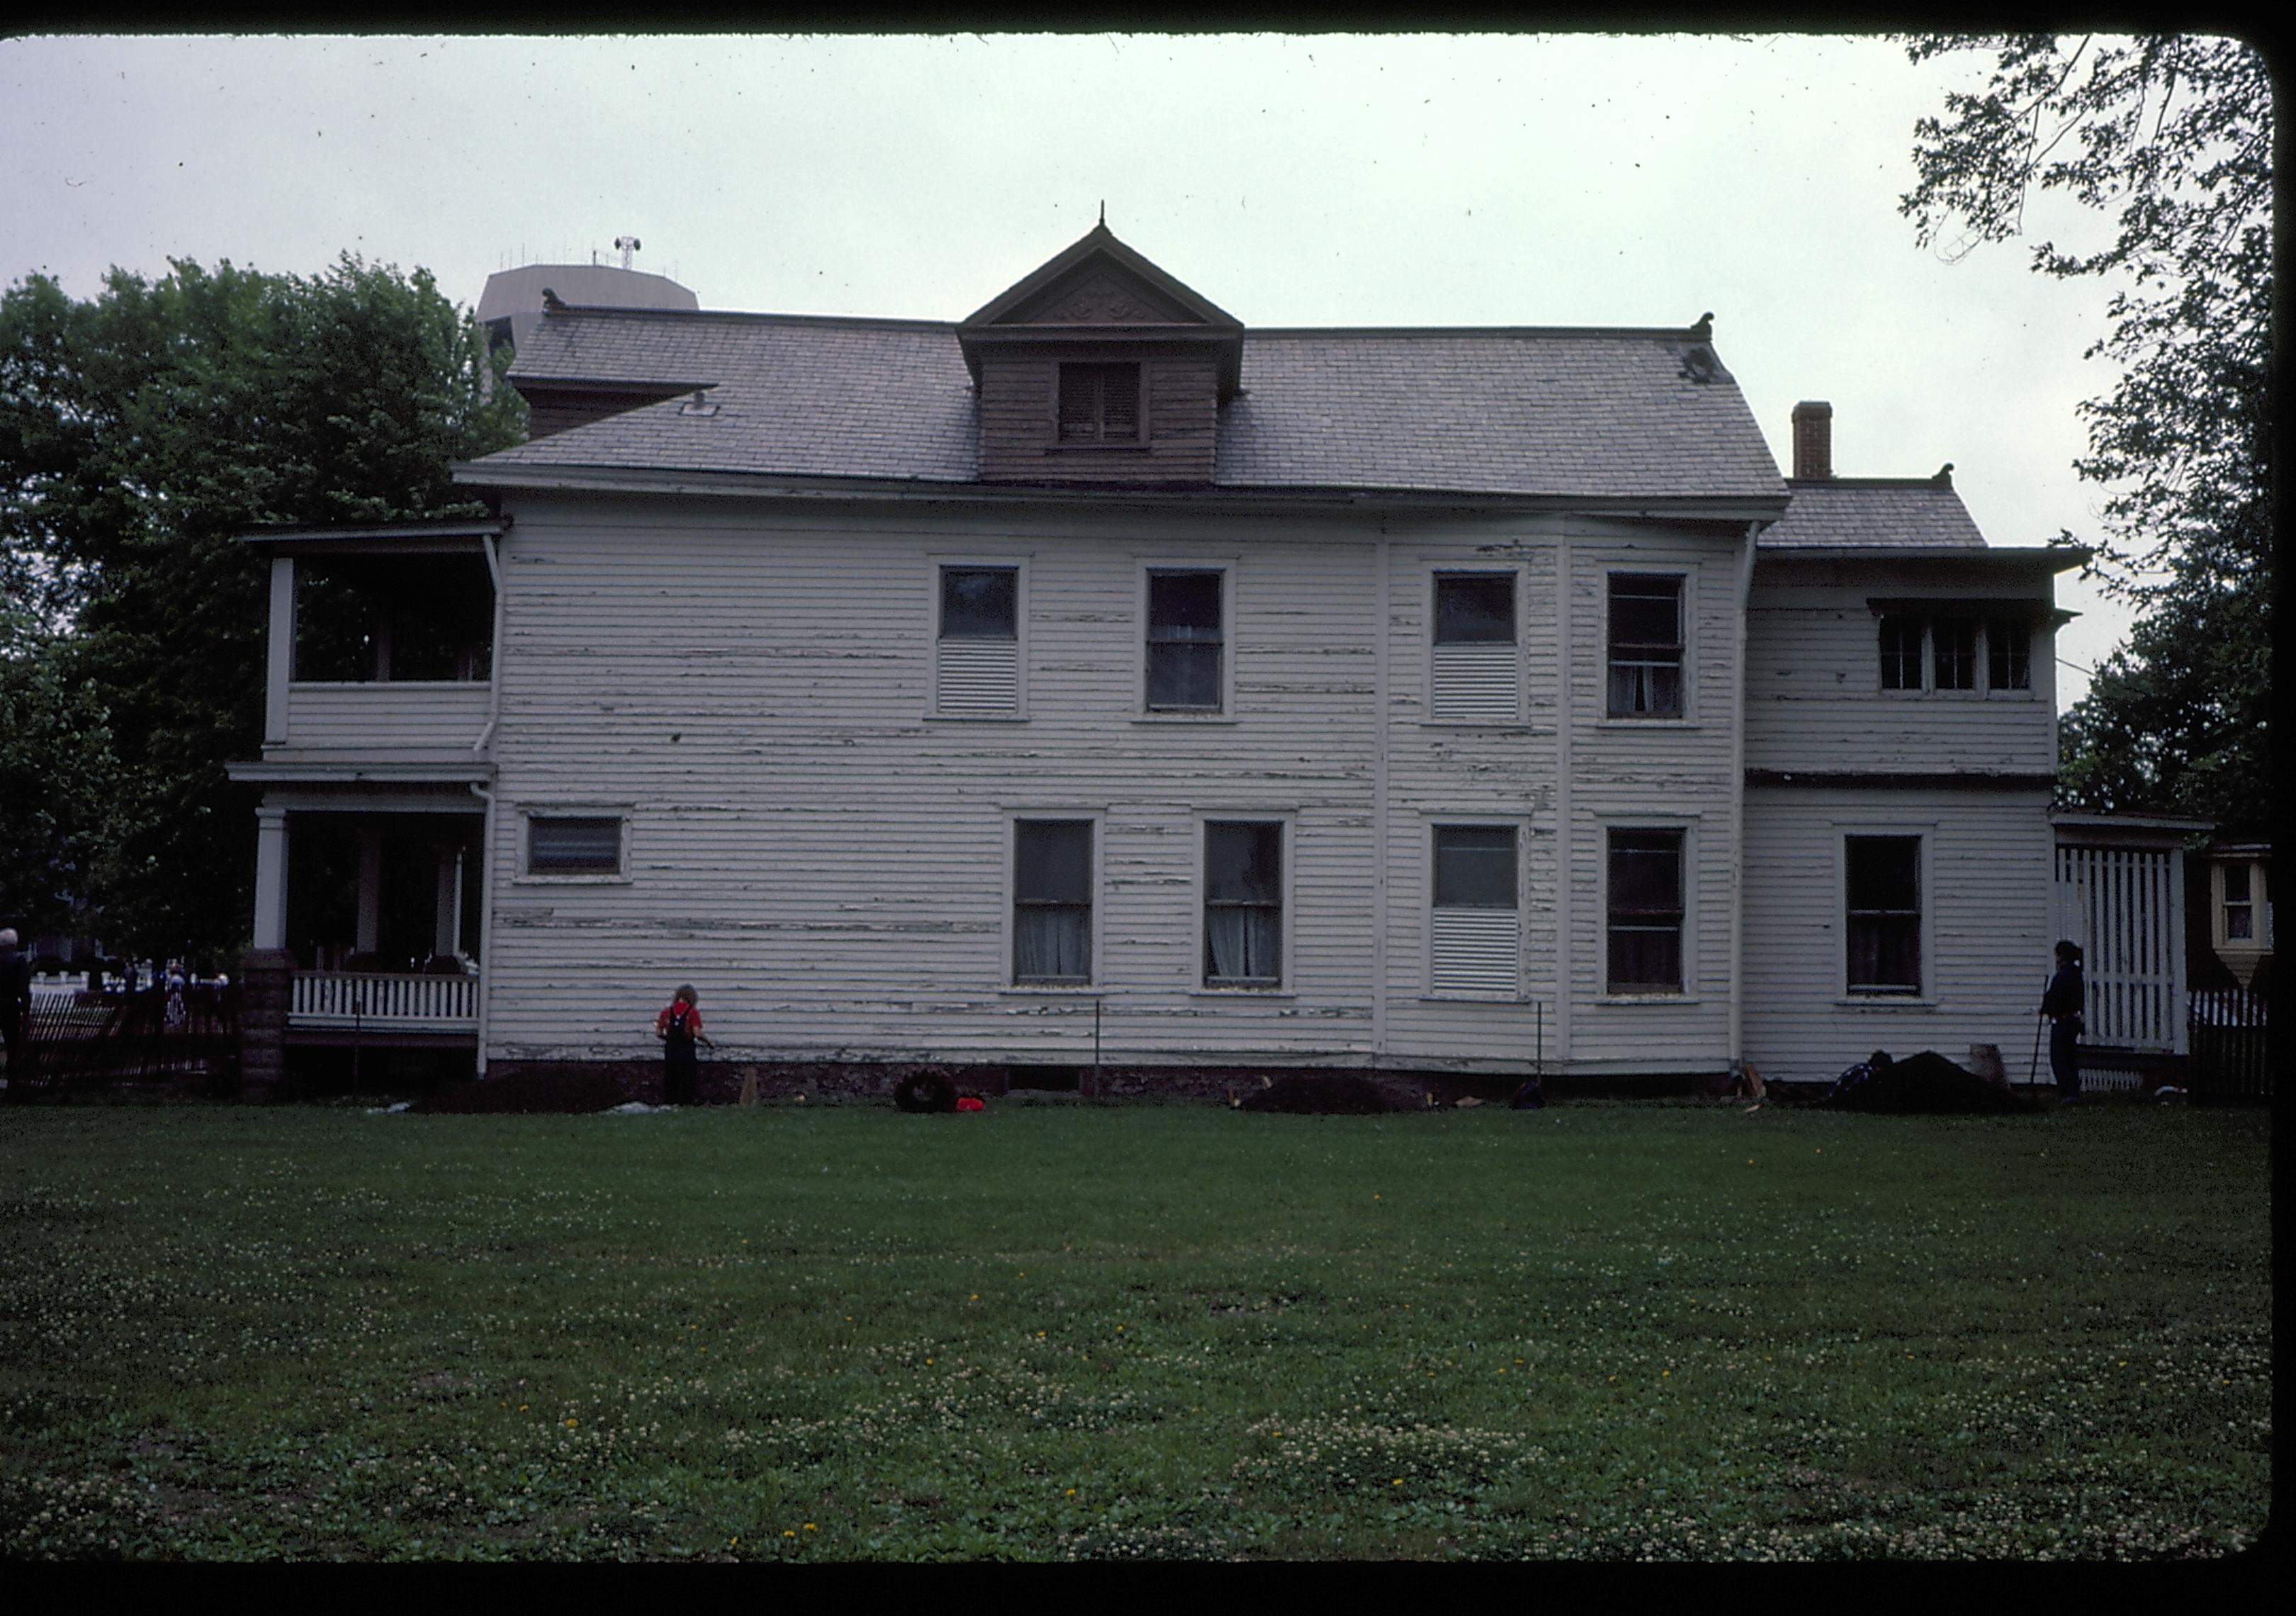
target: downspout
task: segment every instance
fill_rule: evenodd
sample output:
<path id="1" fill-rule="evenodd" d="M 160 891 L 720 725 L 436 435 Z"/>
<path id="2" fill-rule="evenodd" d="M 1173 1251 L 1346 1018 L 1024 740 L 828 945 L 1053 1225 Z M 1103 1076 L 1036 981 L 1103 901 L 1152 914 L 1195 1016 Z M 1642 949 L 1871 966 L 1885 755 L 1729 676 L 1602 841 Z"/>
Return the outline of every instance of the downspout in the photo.
<path id="1" fill-rule="evenodd" d="M 1391 856 L 1389 831 L 1389 775 L 1391 713 L 1390 706 L 1390 556 L 1387 516 L 1381 515 L 1375 550 L 1378 575 L 1376 593 L 1374 706 L 1375 738 L 1373 830 L 1374 843 L 1373 864 L 1374 893 L 1372 1034 L 1374 1067 L 1383 1066 L 1387 1047 L 1388 993 L 1389 866 Z"/>
<path id="2" fill-rule="evenodd" d="M 497 882 L 496 853 L 497 807 L 494 792 L 485 783 L 473 782 L 470 789 L 486 805 L 482 833 L 480 979 L 477 1010 L 475 1073 L 482 1079 L 487 1070 L 492 988 L 496 965 L 494 938 L 495 896 Z M 505 602 L 499 553 L 500 535 L 488 535 L 481 541 L 494 595 L 488 720 L 471 750 L 477 758 L 491 762 L 491 743 L 498 725 L 501 700 Z"/>
<path id="3" fill-rule="evenodd" d="M 1567 1067 L 1571 1056 L 1570 1029 L 1572 918 L 1571 914 L 1572 872 L 1570 851 L 1572 835 L 1571 742 L 1574 711 L 1573 691 L 1574 651 L 1571 628 L 1570 562 L 1571 537 L 1567 530 L 1558 535 L 1555 546 L 1557 582 L 1556 627 L 1560 689 L 1556 727 L 1555 931 L 1556 1062 Z"/>
<path id="4" fill-rule="evenodd" d="M 1734 1073 L 1743 1061 L 1743 918 L 1746 821 L 1744 800 L 1745 736 L 1749 703 L 1746 687 L 1751 591 L 1758 535 L 1761 523 L 1749 523 L 1738 567 L 1734 692 L 1737 712 L 1733 732 L 1731 790 L 1730 933 L 1728 1010 L 1726 1038 L 1729 1062 Z"/>

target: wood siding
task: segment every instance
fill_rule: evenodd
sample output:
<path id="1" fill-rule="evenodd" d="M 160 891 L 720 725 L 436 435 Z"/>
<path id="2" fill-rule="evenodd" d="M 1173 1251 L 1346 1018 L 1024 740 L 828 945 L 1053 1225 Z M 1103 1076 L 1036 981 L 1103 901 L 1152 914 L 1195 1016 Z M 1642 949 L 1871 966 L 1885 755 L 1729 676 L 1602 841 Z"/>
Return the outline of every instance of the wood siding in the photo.
<path id="1" fill-rule="evenodd" d="M 1182 346 L 1113 345 L 1103 343 L 988 349 L 984 352 L 980 375 L 980 475 L 984 480 L 1102 484 L 1209 484 L 1214 476 L 1217 434 L 1218 360 L 1214 353 Z M 1142 363 L 1148 439 L 1144 447 L 1062 445 L 1056 439 L 1054 414 L 1060 362 L 1136 361 Z"/>
<path id="2" fill-rule="evenodd" d="M 1621 525 L 1533 518 L 1382 526 L 1377 519 L 1128 518 L 1101 513 L 865 517 L 734 503 L 524 499 L 505 547 L 488 1046 L 497 1059 L 589 1060 L 647 1054 L 656 1001 L 692 980 L 723 1059 L 1089 1062 L 1096 996 L 1106 1062 L 1227 1062 L 1529 1070 L 1544 1035 L 1548 1062 L 1619 1070 L 1717 1070 L 1726 1062 L 1735 543 Z M 946 554 L 1026 560 L 1022 724 L 927 719 L 936 660 L 930 568 Z M 1687 990 L 1678 1002 L 1603 1002 L 1602 830 L 1648 823 L 1688 827 Z M 1439 997 L 1430 984 L 1432 826 L 1446 822 L 1518 826 L 1521 960 L 1515 993 Z M 1010 988 L 1008 864 L 1015 816 L 1096 818 L 1094 989 Z M 1201 849 L 1206 818 L 1279 818 L 1285 824 L 1285 981 L 1277 993 L 1201 989 Z M 1518 570 L 1525 713 L 1512 725 L 1428 723 L 1431 575 L 1466 565 Z M 1232 568 L 1233 710 L 1210 721 L 1141 714 L 1141 569 L 1148 562 Z M 1620 726 L 1602 719 L 1603 571 L 1610 566 L 1673 568 L 1689 579 L 1693 713 L 1684 725 Z M 539 881 L 519 874 L 525 812 L 627 812 L 627 868 L 618 880 Z M 1570 1014 L 1561 1014 L 1561 670 L 1570 665 Z"/>
<path id="3" fill-rule="evenodd" d="M 353 755 L 373 761 L 468 761 L 488 720 L 491 689 L 486 682 L 408 682 L 346 683 L 291 683 L 287 687 L 284 746 L 266 748 L 266 758 Z"/>
<path id="4" fill-rule="evenodd" d="M 1898 1057 L 1929 1049 L 1965 1063 L 1972 1043 L 1995 1044 L 2015 1081 L 2025 1080 L 2040 998 L 2051 966 L 2054 837 L 2046 792 L 1809 790 L 1777 787 L 1747 789 L 1745 1054 L 1766 1078 L 1798 1081 L 1828 1080 L 1878 1047 Z M 1841 862 L 1842 838 L 1857 833 L 1923 837 L 1923 992 L 1919 1000 L 1853 999 L 1844 992 L 1847 921 Z"/>
<path id="5" fill-rule="evenodd" d="M 1758 569 L 1749 607 L 1745 763 L 1749 769 L 1915 773 L 1961 769 L 2047 775 L 2054 769 L 2053 633 L 2045 617 L 2031 619 L 2030 691 L 2000 693 L 1893 691 L 1882 689 L 1879 625 L 1869 599 L 1909 595 L 2001 599 L 2008 591 L 1969 585 L 1944 590 L 1875 564 L 1852 578 L 1840 569 L 1786 568 L 1767 560 Z M 2027 585 L 2013 593 L 2030 600 L 2033 590 Z"/>

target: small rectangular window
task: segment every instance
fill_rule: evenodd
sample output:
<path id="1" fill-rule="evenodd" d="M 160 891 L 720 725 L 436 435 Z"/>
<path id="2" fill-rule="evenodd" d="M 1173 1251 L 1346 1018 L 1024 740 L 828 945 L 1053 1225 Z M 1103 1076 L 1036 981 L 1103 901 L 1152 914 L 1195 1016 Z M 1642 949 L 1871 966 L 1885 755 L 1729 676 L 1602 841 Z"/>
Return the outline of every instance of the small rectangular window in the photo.
<path id="1" fill-rule="evenodd" d="M 1282 976 L 1282 824 L 1274 823 L 1209 823 L 1206 826 L 1204 890 L 1205 895 L 1203 980 L 1206 986 L 1277 986 Z"/>
<path id="2" fill-rule="evenodd" d="M 1468 644 L 1512 644 L 1516 641 L 1515 579 L 1512 573 L 1491 574 L 1437 574 L 1435 580 L 1435 616 L 1434 642 L 1437 645 Z"/>
<path id="3" fill-rule="evenodd" d="M 1058 385 L 1059 439 L 1065 443 L 1130 443 L 1141 440 L 1141 366 L 1136 363 L 1061 364 Z"/>
<path id="4" fill-rule="evenodd" d="M 1611 575 L 1609 581 L 1609 669 L 1608 715 L 1612 718 L 1681 718 L 1683 711 L 1682 578 L 1677 576 Z"/>
<path id="5" fill-rule="evenodd" d="M 939 634 L 944 638 L 1012 640 L 1017 637 L 1017 569 L 946 567 L 941 570 L 941 614 Z"/>
<path id="6" fill-rule="evenodd" d="M 529 817 L 528 870 L 531 874 L 619 874 L 621 868 L 622 819 L 618 816 L 537 816 Z"/>
<path id="7" fill-rule="evenodd" d="M 1513 826 L 1438 826 L 1435 830 L 1435 873 L 1433 903 L 1437 908 L 1516 908 L 1518 904 L 1517 839 Z"/>
<path id="8" fill-rule="evenodd" d="M 1223 574 L 1218 570 L 1151 571 L 1148 581 L 1146 705 L 1151 710 L 1218 711 L 1223 704 Z"/>
<path id="9" fill-rule="evenodd" d="M 1996 690 L 2029 690 L 2030 686 L 2030 626 L 2016 619 L 1991 619 L 1986 625 L 1989 688 Z"/>
<path id="10" fill-rule="evenodd" d="M 1683 833 L 1678 830 L 1617 830 L 1610 833 L 1607 871 L 1608 990 L 1613 994 L 1679 993 L 1683 987 Z"/>
<path id="11" fill-rule="evenodd" d="M 1015 983 L 1087 983 L 1091 980 L 1092 827 L 1091 821 L 1020 821 L 1015 831 L 1013 973 Z"/>
<path id="12" fill-rule="evenodd" d="M 1922 990 L 1920 857 L 1921 840 L 1918 836 L 1852 836 L 1845 838 L 1847 933 L 1847 986 L 1851 994 L 1918 995 Z"/>
<path id="13" fill-rule="evenodd" d="M 1931 625 L 1933 677 L 1933 688 L 1941 691 L 1974 691 L 1977 687 L 1977 625 L 1972 619 L 1939 619 Z"/>
<path id="14" fill-rule="evenodd" d="M 1923 636 L 1922 620 L 1915 616 L 1885 615 L 1880 619 L 1881 680 L 1883 690 L 1919 692 L 1923 688 L 1922 660 Z"/>

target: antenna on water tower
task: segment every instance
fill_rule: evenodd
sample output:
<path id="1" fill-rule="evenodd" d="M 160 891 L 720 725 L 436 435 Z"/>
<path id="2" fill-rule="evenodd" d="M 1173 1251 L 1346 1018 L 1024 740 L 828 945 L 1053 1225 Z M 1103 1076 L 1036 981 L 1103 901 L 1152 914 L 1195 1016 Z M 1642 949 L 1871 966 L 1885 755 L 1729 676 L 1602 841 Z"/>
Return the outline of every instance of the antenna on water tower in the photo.
<path id="1" fill-rule="evenodd" d="M 639 250 L 642 244 L 638 238 L 632 235 L 622 235 L 616 238 L 614 244 L 621 252 L 621 268 L 627 272 L 632 267 L 632 258 L 636 250 Z"/>

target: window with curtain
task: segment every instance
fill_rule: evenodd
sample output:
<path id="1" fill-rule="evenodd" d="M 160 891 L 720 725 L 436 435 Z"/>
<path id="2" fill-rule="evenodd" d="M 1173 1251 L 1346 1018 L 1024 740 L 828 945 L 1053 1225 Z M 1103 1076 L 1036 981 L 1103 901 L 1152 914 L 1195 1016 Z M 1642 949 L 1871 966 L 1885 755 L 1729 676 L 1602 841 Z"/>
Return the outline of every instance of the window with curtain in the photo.
<path id="1" fill-rule="evenodd" d="M 1683 685 L 1682 578 L 1678 576 L 1615 574 L 1609 578 L 1609 661 L 1608 716 L 1612 718 L 1677 718 L 1684 713 Z"/>
<path id="2" fill-rule="evenodd" d="M 1086 984 L 1092 979 L 1092 822 L 1022 820 L 1015 826 L 1013 976 L 1016 983 Z"/>
<path id="3" fill-rule="evenodd" d="M 1205 850 L 1204 985 L 1274 987 L 1281 982 L 1283 899 L 1281 823 L 1208 823 Z"/>

